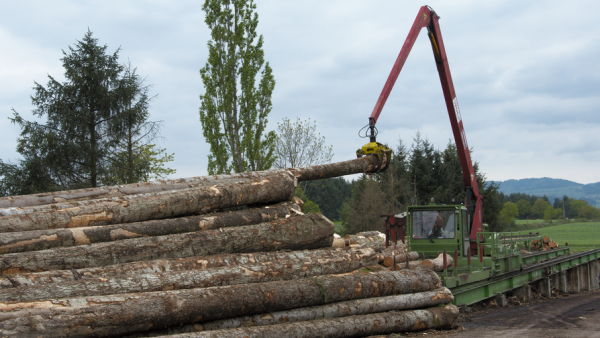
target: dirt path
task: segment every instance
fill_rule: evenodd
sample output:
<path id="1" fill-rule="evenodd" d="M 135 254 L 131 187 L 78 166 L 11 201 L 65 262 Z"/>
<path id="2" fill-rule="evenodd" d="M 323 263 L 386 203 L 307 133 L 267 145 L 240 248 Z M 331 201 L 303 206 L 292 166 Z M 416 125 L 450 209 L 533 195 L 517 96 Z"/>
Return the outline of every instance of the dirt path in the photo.
<path id="1" fill-rule="evenodd" d="M 549 299 L 537 296 L 531 303 L 519 304 L 514 302 L 507 307 L 502 308 L 484 303 L 480 303 L 466 310 L 462 309 L 455 329 L 448 331 L 429 330 L 423 332 L 405 333 L 401 336 L 418 337 L 461 337 L 471 338 L 490 337 L 497 338 L 501 337 L 538 338 L 559 338 L 600 337 L 600 290 L 571 295 L 563 295 Z M 393 335 L 387 337 L 398 337 Z"/>
<path id="2" fill-rule="evenodd" d="M 563 296 L 539 302 L 504 308 L 497 308 L 474 313 L 470 316 L 461 316 L 459 323 L 464 329 L 459 332 L 449 333 L 446 337 L 570 337 L 600 337 L 600 291 Z"/>

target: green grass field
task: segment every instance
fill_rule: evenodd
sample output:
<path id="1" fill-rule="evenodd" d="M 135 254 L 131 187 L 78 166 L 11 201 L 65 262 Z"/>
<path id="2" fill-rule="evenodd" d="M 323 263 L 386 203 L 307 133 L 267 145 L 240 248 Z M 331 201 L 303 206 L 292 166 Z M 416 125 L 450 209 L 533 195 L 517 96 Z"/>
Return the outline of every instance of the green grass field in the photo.
<path id="1" fill-rule="evenodd" d="M 577 223 L 570 223 L 551 226 L 538 229 L 535 232 L 539 231 L 541 235 L 548 236 L 555 242 L 562 246 L 568 241 L 571 252 L 579 252 L 593 249 L 600 248 L 600 222 L 579 222 Z M 523 231 L 523 233 L 527 233 L 530 231 Z"/>

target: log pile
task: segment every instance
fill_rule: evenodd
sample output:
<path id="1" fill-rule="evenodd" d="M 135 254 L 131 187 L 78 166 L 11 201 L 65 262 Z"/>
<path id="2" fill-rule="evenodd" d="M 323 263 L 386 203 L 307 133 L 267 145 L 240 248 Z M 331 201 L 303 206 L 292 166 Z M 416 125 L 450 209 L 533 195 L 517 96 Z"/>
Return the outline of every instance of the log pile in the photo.
<path id="1" fill-rule="evenodd" d="M 95 337 L 176 335 L 182 337 L 310 337 L 319 336 L 338 337 L 381 334 L 452 326 L 458 314 L 449 290 L 441 286 L 439 277 L 430 267 L 421 267 L 418 254 L 406 252 L 405 247 L 386 248 L 380 233 L 363 233 L 347 237 L 342 245 L 334 246 L 334 224 L 321 214 L 304 214 L 292 197 L 298 181 L 324 178 L 369 171 L 376 164 L 371 156 L 356 160 L 306 168 L 203 177 L 109 187 L 0 198 L 0 337 Z"/>
<path id="2" fill-rule="evenodd" d="M 541 250 L 543 251 L 551 249 L 558 248 L 559 247 L 558 243 L 554 242 L 552 239 L 547 236 L 546 235 L 543 239 L 535 240 L 534 239 L 531 243 L 531 250 Z"/>

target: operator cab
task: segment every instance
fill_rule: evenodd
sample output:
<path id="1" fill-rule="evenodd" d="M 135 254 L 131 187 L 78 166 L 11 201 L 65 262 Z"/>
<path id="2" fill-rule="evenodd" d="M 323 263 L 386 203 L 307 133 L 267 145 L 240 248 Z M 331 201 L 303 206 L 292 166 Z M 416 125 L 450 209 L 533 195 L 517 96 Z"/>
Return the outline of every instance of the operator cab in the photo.
<path id="1" fill-rule="evenodd" d="M 470 244 L 469 239 L 470 233 L 467 209 L 462 205 L 438 205 L 432 204 L 421 206 L 407 206 L 407 214 L 408 250 L 417 252 L 428 257 L 434 257 L 445 250 L 451 255 L 457 249 L 460 256 L 465 256 Z"/>

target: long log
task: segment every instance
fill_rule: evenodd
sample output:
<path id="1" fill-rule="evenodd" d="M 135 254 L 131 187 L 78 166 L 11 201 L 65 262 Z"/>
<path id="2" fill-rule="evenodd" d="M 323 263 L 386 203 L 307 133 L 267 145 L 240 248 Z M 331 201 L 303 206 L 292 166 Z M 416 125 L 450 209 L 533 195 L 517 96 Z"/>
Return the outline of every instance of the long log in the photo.
<path id="1" fill-rule="evenodd" d="M 29 212 L 22 214 L 23 210 L 15 208 L 5 209 L 15 213 L 0 217 L 0 232 L 43 230 L 54 228 L 71 228 L 95 225 L 139 222 L 144 220 L 169 218 L 209 212 L 217 209 L 259 203 L 269 203 L 290 200 L 293 194 L 296 184 L 296 179 L 289 174 L 283 173 L 258 180 L 228 183 L 221 183 L 208 187 L 201 187 L 137 195 L 123 196 L 105 200 L 94 200 L 50 205 L 50 209 L 37 212 Z M 45 207 L 45 206 L 23 208 L 26 210 Z"/>
<path id="2" fill-rule="evenodd" d="M 388 267 L 392 267 L 394 265 L 394 261 L 397 265 L 399 263 L 406 262 L 407 260 L 407 255 L 409 261 L 414 261 L 419 260 L 419 256 L 417 252 L 401 253 L 392 252 L 392 253 L 385 252 L 381 254 L 384 258 L 382 262 L 384 266 Z"/>
<path id="3" fill-rule="evenodd" d="M 172 338 L 236 338 L 240 337 L 249 338 L 306 338 L 321 337 L 334 338 L 361 337 L 374 334 L 381 335 L 412 331 L 420 331 L 430 329 L 447 329 L 453 326 L 459 314 L 458 308 L 451 304 L 441 307 L 433 307 L 417 310 L 394 311 L 337 318 L 331 318 L 302 322 L 266 326 L 246 327 L 231 329 L 190 333 L 168 336 Z"/>
<path id="4" fill-rule="evenodd" d="M 346 301 L 330 304 L 255 315 L 220 320 L 199 324 L 182 326 L 156 331 L 146 334 L 135 335 L 131 337 L 157 337 L 169 335 L 207 331 L 232 329 L 241 327 L 274 325 L 288 323 L 312 321 L 328 318 L 335 318 L 393 311 L 397 311 L 424 308 L 452 302 L 454 298 L 448 288 L 442 287 L 434 290 L 418 293 L 369 298 L 357 300 Z"/>
<path id="5" fill-rule="evenodd" d="M 140 222 L 99 226 L 82 227 L 66 229 L 41 230 L 5 233 L 0 236 L 0 254 L 42 250 L 59 247 L 64 247 L 119 240 L 147 236 L 158 236 L 235 226 L 255 224 L 292 216 L 300 213 L 300 208 L 297 204 L 290 202 L 282 202 L 274 205 L 235 211 L 223 212 L 207 215 L 192 216 L 158 220 L 152 220 Z"/>
<path id="6" fill-rule="evenodd" d="M 194 330 L 218 330 L 235 328 L 249 326 L 261 326 L 304 321 L 316 320 L 324 318 L 332 318 L 383 312 L 405 310 L 429 307 L 452 302 L 454 299 L 451 292 L 447 288 L 443 287 L 434 290 L 418 293 L 369 298 L 342 302 L 305 308 L 301 308 L 284 311 L 220 320 L 196 325 Z"/>
<path id="7" fill-rule="evenodd" d="M 188 233 L 151 237 L 143 237 L 111 242 L 98 243 L 82 246 L 54 248 L 46 250 L 0 255 L 0 274 L 6 275 L 27 272 L 73 269 L 103 266 L 114 264 L 163 258 L 178 258 L 219 254 L 267 251 L 275 251 L 284 249 L 295 250 L 312 249 L 332 246 L 334 224 L 321 214 L 307 214 L 263 223 L 232 228 L 225 228 Z"/>
<path id="8" fill-rule="evenodd" d="M 333 177 L 366 172 L 373 170 L 378 163 L 377 157 L 371 156 L 366 156 L 361 158 L 348 161 L 318 166 L 302 168 L 273 170 L 219 175 L 205 176 L 136 183 L 132 184 L 91 188 L 16 196 L 0 197 L 0 208 L 20 208 L 30 206 L 98 199 L 176 190 L 213 185 L 226 182 L 239 181 L 250 181 L 267 177 L 284 172 L 290 171 L 301 181 Z"/>
<path id="9" fill-rule="evenodd" d="M 38 302 L 0 303 L 0 336 L 11 336 L 27 337 L 40 335 L 69 337 L 88 336 L 115 336 L 222 319 L 324 304 L 349 300 L 428 291 L 440 287 L 440 278 L 430 269 L 425 267 L 413 270 L 370 272 L 359 272 L 347 274 L 321 276 L 288 281 L 280 281 L 240 285 L 183 290 L 152 292 L 106 296 L 100 296 L 53 300 Z"/>
<path id="10" fill-rule="evenodd" d="M 346 273 L 376 264 L 376 256 L 374 251 L 370 249 L 363 249 L 349 253 L 339 252 L 337 256 L 322 257 L 313 261 L 301 260 L 290 260 L 204 269 L 196 269 L 184 271 L 157 272 L 138 274 L 125 273 L 101 278 L 90 278 L 60 283 L 44 284 L 6 289 L 0 292 L 0 302 L 21 302 L 46 300 L 50 299 L 119 294 L 138 292 L 147 292 L 219 286 L 257 283 L 282 280 L 289 280 L 321 275 Z"/>
<path id="11" fill-rule="evenodd" d="M 135 276 L 144 274 L 170 272 L 227 267 L 264 263 L 296 260 L 312 264 L 322 259 L 330 260 L 336 257 L 350 255 L 354 260 L 368 249 L 349 250 L 326 248 L 321 249 L 288 251 L 245 253 L 239 254 L 228 254 L 170 259 L 163 259 L 117 264 L 100 267 L 65 270 L 55 270 L 40 272 L 26 273 L 0 277 L 0 288 L 7 288 L 40 285 L 55 283 L 65 283 L 80 280 L 91 280 L 106 279 L 117 276 Z M 365 256 L 365 261 L 361 260 L 361 266 L 369 266 L 373 263 L 369 256 Z"/>

